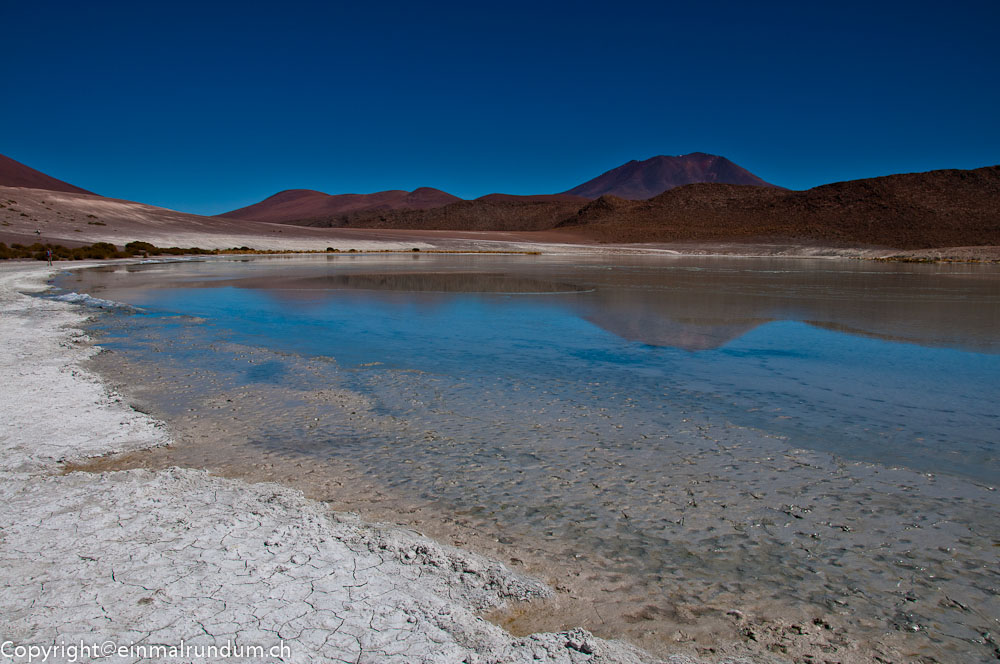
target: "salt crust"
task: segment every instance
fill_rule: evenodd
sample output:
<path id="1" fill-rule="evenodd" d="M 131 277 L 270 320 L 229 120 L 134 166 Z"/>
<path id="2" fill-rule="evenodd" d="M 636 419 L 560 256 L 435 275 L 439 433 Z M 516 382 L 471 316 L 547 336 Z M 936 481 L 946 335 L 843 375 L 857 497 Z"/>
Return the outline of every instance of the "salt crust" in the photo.
<path id="1" fill-rule="evenodd" d="M 657 660 L 624 643 L 599 639 L 583 630 L 515 637 L 477 615 L 486 609 L 550 595 L 550 589 L 495 562 L 395 527 L 364 523 L 276 484 L 250 484 L 189 469 L 58 475 L 58 462 L 167 444 L 170 437 L 157 421 L 133 410 L 80 364 L 98 350 L 77 327 L 89 314 L 82 304 L 30 296 L 45 289 L 52 270 L 34 263 L 0 265 L 0 405 L 0 614 L 0 640 L 22 645 L 113 641 L 118 644 L 205 645 L 287 645 L 286 656 L 268 661 L 309 662 L 651 662 Z M 680 655 L 667 659 L 672 664 L 693 664 L 694 660 Z M 109 657 L 101 662 L 137 661 L 136 657 Z M 233 657 L 222 661 L 262 661 Z"/>

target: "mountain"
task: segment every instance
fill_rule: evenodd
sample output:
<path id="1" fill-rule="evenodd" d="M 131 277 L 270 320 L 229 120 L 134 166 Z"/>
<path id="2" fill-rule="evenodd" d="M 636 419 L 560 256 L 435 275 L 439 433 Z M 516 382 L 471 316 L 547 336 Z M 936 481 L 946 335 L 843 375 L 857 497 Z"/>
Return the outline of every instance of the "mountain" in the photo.
<path id="1" fill-rule="evenodd" d="M 945 170 L 834 183 L 799 192 L 770 187 L 709 183 L 697 183 L 674 188 L 648 200 L 629 200 L 609 195 L 590 201 L 569 197 L 540 197 L 490 196 L 422 210 L 405 209 L 359 212 L 310 221 L 305 225 L 344 228 L 473 231 L 554 231 L 570 240 L 616 243 L 773 241 L 833 245 L 863 245 L 915 249 L 938 247 L 1000 245 L 1000 166 L 969 170 Z"/>
<path id="2" fill-rule="evenodd" d="M 0 186 L 15 187 L 22 187 L 82 194 L 93 194 L 91 192 L 54 178 L 3 155 L 0 155 Z"/>
<path id="3" fill-rule="evenodd" d="M 607 194 L 630 200 L 645 200 L 679 186 L 696 183 L 718 183 L 775 187 L 724 157 L 697 152 L 681 156 L 658 156 L 642 161 L 633 160 L 563 193 L 593 199 Z"/>
<path id="4" fill-rule="evenodd" d="M 605 195 L 581 208 L 573 218 L 559 222 L 559 227 L 601 242 L 743 241 L 772 239 L 838 244 L 891 246 L 901 249 L 977 245 L 1000 245 L 1000 165 L 970 170 L 940 170 L 834 183 L 803 191 L 724 184 L 693 184 L 673 189 L 648 200 L 632 201 Z"/>
<path id="5" fill-rule="evenodd" d="M 227 220 L 190 214 L 130 201 L 85 194 L 52 191 L 36 188 L 17 188 L 0 186 L 0 243 L 31 245 L 37 242 L 58 244 L 71 247 L 98 242 L 109 242 L 119 246 L 138 240 L 164 247 L 172 246 L 218 248 L 246 246 L 257 248 L 285 249 L 289 248 L 316 249 L 336 244 L 333 234 L 316 229 L 293 229 L 286 226 L 239 220 Z"/>
<path id="6" fill-rule="evenodd" d="M 224 218 L 283 223 L 326 219 L 331 217 L 364 211 L 377 211 L 407 209 L 420 210 L 442 206 L 462 200 L 445 192 L 427 187 L 422 187 L 410 192 L 399 190 L 391 190 L 367 194 L 350 194 L 332 195 L 313 190 L 297 189 L 282 191 L 258 203 L 219 215 Z"/>
<path id="7" fill-rule="evenodd" d="M 569 202 L 584 202 L 609 194 L 629 199 L 646 199 L 674 187 L 697 182 L 717 182 L 754 185 L 769 187 L 773 186 L 723 157 L 701 153 L 676 157 L 658 156 L 641 162 L 631 161 L 575 188 L 559 194 L 528 195 L 488 194 L 475 200 L 490 210 L 489 218 L 506 217 L 505 211 L 518 204 L 531 205 L 533 212 L 538 213 L 537 203 L 551 204 L 553 210 L 562 210 Z M 225 218 L 319 226 L 350 226 L 356 219 L 377 216 L 388 211 L 411 210 L 430 210 L 458 203 L 463 200 L 440 190 L 424 187 L 410 192 L 395 190 L 366 194 L 331 195 L 312 190 L 296 189 L 282 191 L 256 204 L 218 215 Z M 506 218 L 502 225 L 511 225 Z"/>
<path id="8" fill-rule="evenodd" d="M 200 217 L 97 196 L 0 155 L 0 187 L 6 189 L 0 210 L 3 237 L 62 239 L 66 242 L 143 239 L 181 243 L 198 232 L 244 235 L 254 228 L 253 236 L 274 239 L 286 232 L 326 238 L 321 228 L 360 229 L 385 229 L 387 233 L 429 230 L 514 232 L 543 231 L 551 241 L 613 243 L 722 242 L 770 242 L 832 246 L 876 246 L 905 250 L 941 247 L 1000 246 L 1000 166 L 903 174 L 834 183 L 798 192 L 771 186 L 721 157 L 697 153 L 680 157 L 658 157 L 642 162 L 631 162 L 563 194 L 524 196 L 493 194 L 466 201 L 434 188 L 337 195 L 308 190 L 286 190 L 254 205 L 214 217 Z M 677 181 L 683 177 L 716 180 L 679 185 L 646 199 L 629 199 L 625 195 L 641 196 L 670 179 Z M 149 228 L 133 227 L 130 214 L 150 220 Z M 603 194 L 595 199 L 588 198 L 605 187 L 626 195 Z M 723 183 L 723 179 L 742 179 L 755 185 Z M 66 205 L 61 216 L 51 211 L 58 205 Z M 288 226 L 314 227 L 292 231 Z M 140 230 L 149 237 L 131 236 Z"/>

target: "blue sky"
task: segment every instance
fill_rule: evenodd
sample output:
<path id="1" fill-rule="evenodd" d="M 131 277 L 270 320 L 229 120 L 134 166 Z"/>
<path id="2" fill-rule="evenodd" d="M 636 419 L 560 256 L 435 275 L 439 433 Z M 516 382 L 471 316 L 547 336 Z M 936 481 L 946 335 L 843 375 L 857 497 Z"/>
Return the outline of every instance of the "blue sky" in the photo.
<path id="1" fill-rule="evenodd" d="M 238 208 L 290 187 L 341 193 L 434 186 L 466 198 L 491 193 L 545 193 L 566 190 L 630 159 L 701 151 L 722 154 L 771 182 L 797 189 L 839 180 L 941 168 L 971 168 L 1000 163 L 1000 54 L 996 41 L 1000 2 L 903 3 L 660 3 L 512 2 L 414 3 L 293 3 L 7 3 L 0 8 L 4 33 L 0 48 L 0 153 L 96 193 L 206 214 Z"/>

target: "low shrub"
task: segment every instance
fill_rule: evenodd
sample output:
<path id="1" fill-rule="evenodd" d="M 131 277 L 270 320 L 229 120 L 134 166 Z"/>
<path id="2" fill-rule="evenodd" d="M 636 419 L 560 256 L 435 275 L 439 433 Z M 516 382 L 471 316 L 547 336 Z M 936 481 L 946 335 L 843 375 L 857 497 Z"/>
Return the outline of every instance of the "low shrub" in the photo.
<path id="1" fill-rule="evenodd" d="M 54 260 L 100 260 L 116 258 L 129 258 L 137 256 L 158 255 L 194 255 L 217 254 L 219 250 L 207 250 L 196 247 L 188 248 L 171 247 L 167 248 L 160 248 L 148 242 L 134 241 L 126 244 L 123 251 L 109 242 L 98 242 L 90 245 L 72 248 L 49 243 L 44 244 L 37 242 L 30 245 L 14 243 L 9 246 L 0 242 L 0 259 L 30 259 L 45 260 L 47 249 L 52 251 Z"/>

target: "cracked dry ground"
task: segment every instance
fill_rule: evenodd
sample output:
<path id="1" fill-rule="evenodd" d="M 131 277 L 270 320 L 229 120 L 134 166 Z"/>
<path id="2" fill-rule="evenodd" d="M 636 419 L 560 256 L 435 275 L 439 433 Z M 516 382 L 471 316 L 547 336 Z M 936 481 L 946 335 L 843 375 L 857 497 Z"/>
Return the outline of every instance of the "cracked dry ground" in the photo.
<path id="1" fill-rule="evenodd" d="M 545 595 L 546 587 L 510 572 L 502 565 L 399 529 L 378 527 L 330 514 L 326 507 L 282 486 L 221 479 L 196 470 L 137 471 L 59 475 L 57 462 L 162 445 L 166 439 L 156 422 L 126 407 L 80 364 L 96 351 L 77 330 L 86 313 L 72 305 L 24 295 L 43 290 L 51 271 L 32 263 L 0 266 L 0 406 L 0 639 L 24 646 L 112 642 L 122 645 L 226 644 L 267 646 L 284 641 L 292 650 L 287 662 L 649 662 L 649 658 L 625 644 L 603 641 L 582 630 L 517 638 L 479 617 L 478 613 L 505 603 Z M 70 661 L 68 654 L 47 661 Z M 135 661 L 111 657 L 100 661 Z"/>
<path id="2" fill-rule="evenodd" d="M 133 471 L 91 475 L 80 473 L 28 482 L 7 482 L 3 492 L 6 513 L 31 516 L 3 524 L 3 560 L 16 575 L 7 579 L 0 598 L 5 637 L 20 643 L 40 643 L 113 640 L 121 644 L 236 643 L 269 647 L 282 641 L 292 643 L 292 661 L 392 662 L 641 661 L 639 653 L 618 644 L 603 642 L 582 631 L 515 638 L 474 614 L 511 598 L 525 599 L 547 593 L 544 586 L 513 575 L 500 565 L 399 530 L 382 530 L 340 520 L 300 494 L 271 483 L 249 486 L 196 471 L 176 469 L 157 473 Z"/>

